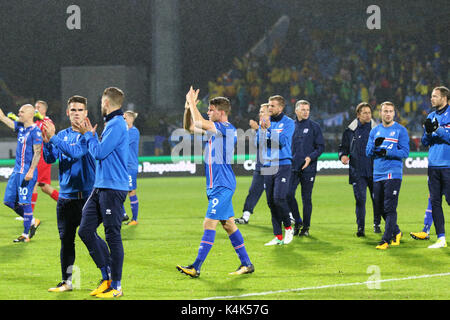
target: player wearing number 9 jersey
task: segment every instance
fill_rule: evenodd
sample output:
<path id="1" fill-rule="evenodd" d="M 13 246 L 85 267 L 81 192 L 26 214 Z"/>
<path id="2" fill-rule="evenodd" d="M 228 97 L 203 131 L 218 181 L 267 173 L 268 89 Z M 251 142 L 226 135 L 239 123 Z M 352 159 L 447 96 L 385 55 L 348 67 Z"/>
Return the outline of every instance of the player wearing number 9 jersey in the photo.
<path id="1" fill-rule="evenodd" d="M 209 203 L 204 223 L 204 231 L 196 259 L 192 265 L 186 266 L 177 265 L 177 270 L 194 278 L 200 276 L 200 269 L 214 243 L 217 223 L 220 221 L 228 236 L 240 260 L 241 264 L 236 271 L 229 274 L 236 275 L 254 272 L 254 267 L 249 258 L 244 245 L 244 240 L 234 221 L 234 212 L 232 204 L 232 199 L 236 186 L 236 180 L 231 165 L 234 154 L 234 146 L 236 142 L 236 129 L 228 120 L 228 115 L 231 109 L 229 99 L 222 97 L 212 98 L 209 103 L 208 113 L 209 121 L 202 117 L 196 106 L 199 90 L 195 90 L 191 87 L 186 97 L 184 120 L 184 128 L 192 133 L 206 133 L 207 142 L 204 153 L 207 195 Z"/>

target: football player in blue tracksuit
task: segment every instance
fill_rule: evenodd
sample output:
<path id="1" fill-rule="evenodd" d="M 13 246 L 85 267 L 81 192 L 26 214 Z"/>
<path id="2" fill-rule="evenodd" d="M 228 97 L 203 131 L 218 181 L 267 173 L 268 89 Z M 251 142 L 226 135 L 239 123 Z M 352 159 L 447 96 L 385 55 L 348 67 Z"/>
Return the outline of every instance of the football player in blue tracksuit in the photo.
<path id="1" fill-rule="evenodd" d="M 256 131 L 255 137 L 256 153 L 256 163 L 255 168 L 252 179 L 251 185 L 249 189 L 248 194 L 245 201 L 243 211 L 243 216 L 234 220 L 238 224 L 248 224 L 251 215 L 264 190 L 264 177 L 261 173 L 261 169 L 262 165 L 261 160 L 260 144 L 259 141 L 261 129 L 260 130 L 260 125 L 264 119 L 268 119 L 268 103 L 261 104 L 259 115 L 259 125 L 255 120 L 250 120 L 250 125 L 252 129 Z"/>
<path id="2" fill-rule="evenodd" d="M 234 221 L 234 212 L 232 202 L 232 198 L 236 188 L 236 180 L 231 165 L 233 161 L 234 149 L 237 140 L 236 129 L 228 120 L 228 115 L 231 110 L 230 101 L 224 97 L 216 97 L 209 101 L 208 113 L 209 120 L 204 119 L 196 106 L 199 90 L 194 90 L 191 86 L 186 98 L 183 127 L 191 133 L 201 133 L 206 135 L 207 141 L 204 153 L 204 157 L 206 180 L 206 192 L 209 203 L 203 225 L 204 230 L 197 257 L 192 265 L 185 266 L 177 265 L 176 267 L 180 272 L 195 278 L 199 277 L 202 265 L 214 244 L 216 233 L 216 228 L 219 222 L 227 233 L 230 241 L 241 263 L 237 270 L 230 275 L 240 275 L 254 272 L 254 267 L 250 260 L 245 247 L 243 236 Z"/>
<path id="3" fill-rule="evenodd" d="M 385 102 L 381 104 L 381 113 L 382 123 L 371 130 L 366 148 L 366 155 L 374 158 L 374 168 L 373 177 L 374 181 L 373 192 L 375 210 L 381 214 L 385 221 L 385 231 L 381 241 L 375 248 L 383 250 L 389 248 L 389 243 L 394 246 L 399 246 L 402 234 L 397 223 L 397 207 L 403 172 L 403 159 L 408 157 L 409 153 L 409 137 L 406 128 L 394 121 L 395 111 L 395 105 L 391 102 Z"/>
<path id="4" fill-rule="evenodd" d="M 344 164 L 349 166 L 349 182 L 353 187 L 353 191 L 356 203 L 356 210 L 357 236 L 361 237 L 365 236 L 366 197 L 367 187 L 373 204 L 373 159 L 366 156 L 366 147 L 370 132 L 377 124 L 372 118 L 371 106 L 366 102 L 361 102 L 356 108 L 357 119 L 353 120 L 343 134 L 341 143 L 338 150 L 339 160 Z M 374 233 L 381 233 L 380 223 L 381 221 L 381 215 L 373 210 Z"/>
<path id="5" fill-rule="evenodd" d="M 14 121 L 4 115 L 3 111 L 0 108 L 0 121 L 2 122 L 17 133 L 17 138 L 16 159 L 13 174 L 9 177 L 4 196 L 4 204 L 14 210 L 19 216 L 23 217 L 24 232 L 13 242 L 29 242 L 41 222 L 33 217 L 33 212 L 31 203 L 32 193 L 37 180 L 37 167 L 41 153 L 42 136 L 41 131 L 33 122 L 34 112 L 34 107 L 28 104 L 22 106 L 19 110 L 19 114 L 18 121 Z"/>
<path id="6" fill-rule="evenodd" d="M 140 132 L 133 124 L 138 115 L 139 114 L 130 110 L 124 113 L 124 117 L 127 123 L 128 132 L 129 138 L 129 155 L 128 164 L 129 186 L 129 190 L 128 194 L 130 201 L 130 205 L 132 213 L 132 218 L 130 222 L 126 223 L 128 225 L 133 226 L 138 224 L 137 219 L 138 215 L 139 205 L 138 199 L 136 194 L 137 184 L 137 178 L 139 163 L 138 155 L 139 151 L 139 146 Z M 125 209 L 124 210 L 124 216 L 127 217 Z"/>
<path id="7" fill-rule="evenodd" d="M 97 267 L 101 270 L 102 278 L 98 287 L 89 294 L 101 298 L 116 298 L 123 295 L 121 283 L 124 253 L 121 235 L 121 226 L 123 215 L 123 205 L 129 189 L 129 180 L 127 168 L 129 149 L 127 126 L 121 108 L 124 98 L 124 94 L 120 89 L 113 87 L 103 90 L 101 110 L 106 124 L 99 140 L 95 135 L 96 126 L 93 128 L 88 118 L 82 123 L 75 126 L 84 136 L 87 142 L 87 148 L 96 161 L 94 189 L 83 208 L 81 224 L 78 233 L 87 248 Z M 106 242 L 99 237 L 96 231 L 98 227 L 103 222 Z"/>
<path id="8" fill-rule="evenodd" d="M 324 150 L 324 141 L 322 131 L 318 123 L 309 119 L 310 113 L 310 103 L 305 100 L 299 100 L 296 104 L 295 111 L 297 118 L 295 121 L 295 128 L 292 140 L 292 171 L 289 189 L 287 196 L 289 206 L 295 221 L 294 235 L 304 236 L 308 236 L 309 232 L 312 210 L 312 191 L 317 171 L 317 160 Z M 303 222 L 300 216 L 297 202 L 295 198 L 297 187 L 301 183 L 301 193 L 303 209 Z M 300 232 L 301 225 L 303 227 Z"/>
<path id="9" fill-rule="evenodd" d="M 429 147 L 428 166 L 428 184 L 432 211 L 432 215 L 438 239 L 436 243 L 428 247 L 431 248 L 438 248 L 447 247 L 445 236 L 445 223 L 442 205 L 442 196 L 445 195 L 446 201 L 450 206 L 450 113 L 449 102 L 450 92 L 448 88 L 442 86 L 436 88 L 432 91 L 431 100 L 432 106 L 437 109 L 430 113 L 424 123 L 424 133 L 422 137 L 422 144 Z"/>
<path id="10" fill-rule="evenodd" d="M 43 154 L 45 162 L 50 164 L 59 161 L 59 180 L 60 190 L 56 208 L 57 216 L 57 224 L 61 242 L 60 257 L 62 280 L 57 286 L 49 289 L 48 292 L 63 292 L 72 290 L 72 271 L 75 260 L 75 241 L 76 231 L 81 221 L 82 213 L 82 209 L 92 191 L 95 175 L 95 160 L 89 152 L 87 146 L 86 138 L 78 131 L 73 126 L 77 122 L 83 122 L 87 116 L 87 99 L 81 96 L 74 96 L 68 99 L 68 105 L 66 113 L 70 120 L 72 126 L 61 131 L 55 135 L 55 126 L 50 122 L 44 124 L 45 133 Z"/>
<path id="11" fill-rule="evenodd" d="M 285 105 L 285 100 L 282 96 L 276 95 L 269 98 L 269 110 L 270 120 L 262 122 L 261 127 L 262 140 L 260 138 L 260 144 L 262 148 L 263 164 L 261 172 L 264 176 L 264 184 L 268 205 L 270 209 L 272 217 L 273 232 L 276 237 L 264 245 L 275 245 L 288 244 L 292 241 L 294 232 L 289 214 L 290 211 L 287 199 L 292 168 L 292 138 L 295 127 L 294 121 L 283 113 Z M 284 239 L 282 233 L 282 224 L 284 224 L 285 230 L 285 234 Z"/>

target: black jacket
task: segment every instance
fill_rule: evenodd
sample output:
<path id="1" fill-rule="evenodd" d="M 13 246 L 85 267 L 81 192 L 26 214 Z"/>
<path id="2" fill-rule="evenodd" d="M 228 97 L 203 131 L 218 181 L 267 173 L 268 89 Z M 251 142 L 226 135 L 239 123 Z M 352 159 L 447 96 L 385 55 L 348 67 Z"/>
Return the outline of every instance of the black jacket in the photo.
<path id="1" fill-rule="evenodd" d="M 349 165 L 349 183 L 352 184 L 358 180 L 361 176 L 366 177 L 373 177 L 373 159 L 366 156 L 366 147 L 371 129 L 378 124 L 373 120 L 369 123 L 362 125 L 358 119 L 354 119 L 350 124 L 343 134 L 341 143 L 338 150 L 339 160 L 345 155 L 350 158 Z"/>
<path id="2" fill-rule="evenodd" d="M 295 129 L 292 140 L 292 170 L 300 172 L 304 164 L 306 157 L 310 157 L 311 161 L 308 167 L 303 170 L 304 173 L 316 173 L 317 169 L 317 160 L 324 150 L 324 140 L 321 128 L 318 123 L 308 119 L 300 121 L 296 118 L 295 121 Z"/>

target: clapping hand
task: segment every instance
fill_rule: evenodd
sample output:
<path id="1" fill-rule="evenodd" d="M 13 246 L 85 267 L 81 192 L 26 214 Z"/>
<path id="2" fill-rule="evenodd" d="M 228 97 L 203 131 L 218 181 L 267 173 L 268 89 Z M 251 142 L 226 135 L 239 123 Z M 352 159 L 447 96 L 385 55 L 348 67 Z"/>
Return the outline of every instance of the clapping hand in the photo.
<path id="1" fill-rule="evenodd" d="M 267 129 L 271 126 L 270 119 L 269 117 L 261 117 L 260 122 L 261 128 L 263 129 Z"/>
<path id="2" fill-rule="evenodd" d="M 195 91 L 191 85 L 190 89 L 186 95 L 186 101 L 188 104 L 192 104 L 195 107 L 198 102 L 199 89 L 196 90 Z M 186 108 L 186 105 L 185 106 Z"/>
<path id="3" fill-rule="evenodd" d="M 257 130 L 258 130 L 259 126 L 257 122 L 255 120 L 251 119 L 250 121 L 249 119 L 249 126 L 252 128 L 250 129 Z"/>
<path id="4" fill-rule="evenodd" d="M 51 138 L 55 135 L 56 130 L 54 124 L 49 121 L 44 121 L 43 126 L 44 131 L 43 129 L 42 131 L 43 141 L 46 143 L 48 143 Z"/>
<path id="5" fill-rule="evenodd" d="M 95 135 L 97 127 L 97 124 L 93 127 L 88 117 L 82 122 L 76 122 L 76 121 L 72 124 L 74 128 L 82 134 L 84 135 L 86 132 L 90 132 L 94 135 Z"/>

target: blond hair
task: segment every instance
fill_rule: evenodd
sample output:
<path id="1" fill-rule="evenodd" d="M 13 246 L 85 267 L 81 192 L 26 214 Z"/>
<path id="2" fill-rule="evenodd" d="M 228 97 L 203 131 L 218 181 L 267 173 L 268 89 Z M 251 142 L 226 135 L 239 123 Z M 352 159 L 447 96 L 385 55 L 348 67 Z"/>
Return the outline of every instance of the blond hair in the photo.
<path id="1" fill-rule="evenodd" d="M 126 114 L 132 117 L 133 119 L 133 121 L 137 118 L 138 114 L 138 113 L 131 110 L 128 110 L 124 112 Z"/>

